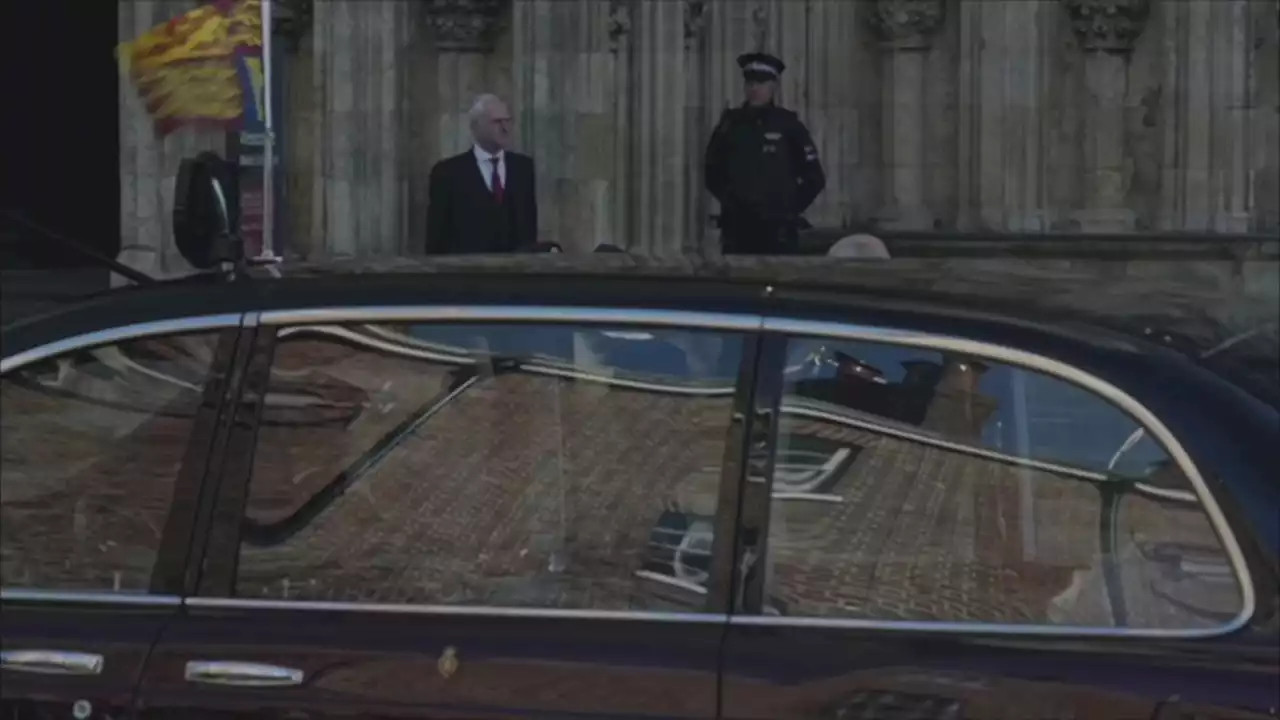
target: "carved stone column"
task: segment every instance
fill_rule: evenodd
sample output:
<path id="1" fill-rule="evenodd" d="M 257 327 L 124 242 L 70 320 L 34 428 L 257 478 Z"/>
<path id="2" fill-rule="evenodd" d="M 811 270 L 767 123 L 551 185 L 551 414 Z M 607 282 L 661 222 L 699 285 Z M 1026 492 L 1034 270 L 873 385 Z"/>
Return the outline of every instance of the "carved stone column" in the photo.
<path id="1" fill-rule="evenodd" d="M 1254 54 L 1250 60 L 1254 81 L 1251 118 L 1252 152 L 1256 168 L 1253 195 L 1255 202 L 1253 231 L 1274 234 L 1280 233 L 1280 0 L 1276 0 L 1272 9 L 1262 5 L 1258 9 L 1257 33 L 1253 44 Z"/>
<path id="2" fill-rule="evenodd" d="M 642 180 L 638 167 L 643 159 L 633 156 L 628 137 L 639 131 L 631 129 L 640 122 L 632 98 L 635 83 L 636 41 L 642 21 L 635 0 L 517 0 L 513 5 L 512 54 L 511 58 L 514 110 L 519 119 L 519 146 L 534 154 L 538 178 L 539 222 L 543 239 L 557 242 L 569 252 L 588 252 L 602 242 L 626 247 L 634 223 L 627 218 L 633 210 L 631 189 Z"/>
<path id="3" fill-rule="evenodd" d="M 1160 220 L 1163 228 L 1223 232 L 1243 232 L 1267 228 L 1267 207 L 1276 208 L 1277 182 L 1275 145 L 1266 141 L 1267 124 L 1278 128 L 1275 108 L 1264 108 L 1268 97 L 1277 98 L 1276 31 L 1269 27 L 1271 18 L 1252 16 L 1262 6 L 1249 0 L 1184 0 L 1162 9 L 1167 25 L 1163 28 L 1169 49 L 1164 111 L 1171 119 L 1166 126 Z"/>
<path id="4" fill-rule="evenodd" d="M 409 207 L 407 133 L 404 119 L 408 66 L 405 57 L 412 36 L 411 5 L 397 0 L 328 0 L 314 3 L 312 46 L 313 59 L 310 169 L 304 174 L 311 179 L 310 230 L 294 244 L 302 252 L 341 256 L 372 256 L 394 254 L 421 247 L 422 238 L 411 238 L 407 232 Z"/>
<path id="5" fill-rule="evenodd" d="M 640 1 L 632 8 L 630 100 L 632 104 L 631 149 L 633 159 L 633 237 L 628 241 L 631 249 L 655 255 L 677 256 L 695 247 L 702 232 L 700 173 L 704 134 L 693 98 L 701 84 L 696 57 L 701 41 L 694 43 L 701 27 L 687 2 Z"/>
<path id="6" fill-rule="evenodd" d="M 1125 100 L 1127 89 L 1126 56 L 1131 53 L 1150 13 L 1150 0 L 1061 0 L 1087 56 L 1085 62 L 1086 84 L 1089 102 L 1085 115 L 1084 192 L 1083 206 L 1074 215 L 1083 232 L 1123 232 L 1134 229 L 1137 214 L 1126 205 L 1131 173 L 1125 150 Z"/>
<path id="7" fill-rule="evenodd" d="M 510 0 L 427 0 L 423 6 L 426 30 L 436 52 L 437 125 L 439 155 L 446 156 L 459 152 L 471 142 L 467 114 L 475 96 L 484 92 L 494 92 L 493 88 L 485 87 L 485 56 L 492 52 Z"/>
<path id="8" fill-rule="evenodd" d="M 883 93 L 883 147 L 886 182 L 878 223 L 885 228 L 904 230 L 933 228 L 935 215 L 926 205 L 924 180 L 925 102 L 925 53 L 930 49 L 930 37 L 944 24 L 945 6 L 942 0 L 877 0 L 868 15 L 870 25 L 880 38 L 883 50 L 890 55 L 884 64 Z"/>
<path id="9" fill-rule="evenodd" d="M 635 211 L 630 200 L 632 196 L 632 167 L 629 138 L 631 117 L 630 92 L 632 44 L 631 35 L 633 4 L 631 0 L 610 0 L 607 28 L 608 46 L 611 54 L 610 67 L 614 98 L 610 115 L 614 127 L 608 146 L 609 155 L 608 216 L 607 236 L 599 238 L 600 243 L 607 242 L 625 248 L 631 236 Z"/>
<path id="10" fill-rule="evenodd" d="M 1060 9 L 1053 0 L 1019 0 L 1012 2 L 966 2 L 959 5 L 959 52 L 955 62 L 959 69 L 959 214 L 958 223 L 963 229 L 1015 232 L 1044 232 L 1050 224 L 1044 169 L 1052 156 L 1046 124 L 1046 100 L 1053 84 L 1046 69 L 1046 39 Z"/>

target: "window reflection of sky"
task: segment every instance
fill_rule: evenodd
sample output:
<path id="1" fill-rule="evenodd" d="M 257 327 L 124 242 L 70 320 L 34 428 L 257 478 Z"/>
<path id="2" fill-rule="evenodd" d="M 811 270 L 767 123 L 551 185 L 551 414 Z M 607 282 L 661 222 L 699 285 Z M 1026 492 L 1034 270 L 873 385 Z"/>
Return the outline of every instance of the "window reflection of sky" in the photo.
<path id="1" fill-rule="evenodd" d="M 413 338 L 470 353 L 559 361 L 569 365 L 575 364 L 577 341 L 593 352 L 606 369 L 624 374 L 667 379 L 674 383 L 719 381 L 733 383 L 737 374 L 736 360 L 741 354 L 741 336 L 715 334 L 718 347 L 711 347 L 702 371 L 695 371 L 690 363 L 689 348 L 707 349 L 705 341 L 713 334 L 666 330 L 614 331 L 609 328 L 586 328 L 579 326 L 544 325 L 413 325 L 404 330 Z"/>
<path id="2" fill-rule="evenodd" d="M 1099 471 L 1106 469 L 1117 451 L 1137 427 L 1136 423 L 1116 407 L 1086 390 L 1056 378 L 1010 366 L 991 363 L 979 383 L 979 392 L 995 401 L 997 407 L 982 429 L 983 442 L 988 446 L 1012 454 L 1044 460 L 1054 460 Z M 889 383 L 901 383 L 906 375 L 907 362 L 943 363 L 943 354 L 932 351 L 870 343 L 835 343 L 813 340 L 798 340 L 791 343 L 788 365 L 795 366 L 823 346 L 851 356 L 881 371 Z M 1166 457 L 1162 449 L 1148 437 L 1144 437 L 1119 459 L 1114 469 L 1118 474 L 1143 475 L 1150 464 Z M 837 369 L 830 365 L 805 368 L 810 379 L 832 379 Z"/>

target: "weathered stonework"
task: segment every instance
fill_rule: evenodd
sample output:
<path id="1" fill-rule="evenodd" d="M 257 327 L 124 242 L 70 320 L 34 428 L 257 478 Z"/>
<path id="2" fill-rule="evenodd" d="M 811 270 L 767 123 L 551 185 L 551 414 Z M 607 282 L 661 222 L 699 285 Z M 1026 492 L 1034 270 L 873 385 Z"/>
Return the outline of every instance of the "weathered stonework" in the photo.
<path id="1" fill-rule="evenodd" d="M 686 50 L 695 49 L 702 37 L 706 22 L 707 16 L 706 0 L 685 0 L 684 38 L 685 42 L 684 46 Z"/>
<path id="2" fill-rule="evenodd" d="M 437 48 L 442 51 L 487 53 L 493 51 L 496 35 L 500 29 L 501 19 L 509 4 L 509 0 L 424 0 L 429 26 L 432 31 Z"/>
<path id="3" fill-rule="evenodd" d="M 628 0 L 610 0 L 610 6 L 608 18 L 608 34 L 610 51 L 616 54 L 621 48 L 625 37 L 630 31 L 631 19 L 630 6 Z"/>
<path id="4" fill-rule="evenodd" d="M 1150 15 L 1151 0 L 1063 0 L 1064 5 L 1071 16 L 1073 29 L 1087 50 L 1121 53 L 1131 52 Z"/>
<path id="5" fill-rule="evenodd" d="M 925 197 L 926 94 L 924 54 L 945 22 L 945 6 L 942 0 L 877 0 L 867 16 L 888 57 L 882 64 L 884 96 L 882 127 L 883 134 L 882 157 L 889 178 L 876 219 L 881 227 L 904 230 L 925 230 L 934 227 L 936 215 L 928 206 Z"/>
<path id="6" fill-rule="evenodd" d="M 415 252 L 423 244 L 427 173 L 433 162 L 468 146 L 465 113 L 477 93 L 495 92 L 509 100 L 517 121 L 516 146 L 537 160 L 541 235 L 577 252 L 604 242 L 652 253 L 704 252 L 716 247 L 715 203 L 703 190 L 701 154 L 722 109 L 742 101 L 737 55 L 755 49 L 775 53 L 789 66 L 780 81 L 781 98 L 809 127 L 827 174 L 827 188 L 805 215 L 815 226 L 1016 232 L 1141 230 L 1275 233 L 1280 227 L 1280 32 L 1274 0 L 808 0 L 504 0 L 328 0 L 311 3 L 312 15 L 281 75 L 289 77 L 284 123 L 286 247 L 305 255 L 377 255 Z M 223 145 L 221 135 L 184 130 L 160 142 L 129 88 L 121 96 L 123 259 L 152 272 L 182 271 L 169 237 L 166 188 L 178 158 Z M 130 37 L 190 7 L 185 0 L 121 2 L 121 38 Z"/>
<path id="7" fill-rule="evenodd" d="M 943 26 L 946 14 L 944 0 L 876 0 L 867 16 L 869 24 L 882 41 L 893 48 L 914 49 L 929 47 L 931 36 Z"/>

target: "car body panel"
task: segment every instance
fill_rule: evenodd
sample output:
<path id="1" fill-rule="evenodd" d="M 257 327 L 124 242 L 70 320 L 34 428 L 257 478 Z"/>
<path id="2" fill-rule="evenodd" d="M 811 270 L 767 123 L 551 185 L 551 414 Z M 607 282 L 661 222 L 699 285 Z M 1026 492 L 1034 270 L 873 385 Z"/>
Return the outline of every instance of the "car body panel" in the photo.
<path id="1" fill-rule="evenodd" d="M 151 648 L 163 628 L 178 611 L 177 601 L 170 605 L 125 607 L 74 603 L 56 603 L 42 600 L 32 603 L 5 599 L 3 605 L 4 651 L 39 651 L 86 654 L 100 658 L 100 672 L 88 674 L 19 671 L 7 668 L 2 671 L 0 701 L 6 718 L 47 717 L 68 717 L 76 703 L 87 702 L 95 712 L 115 717 L 126 716 L 132 709 L 135 688 L 141 679 Z"/>
<path id="2" fill-rule="evenodd" d="M 712 616 L 681 623 L 668 619 L 564 617 L 513 616 L 340 608 L 275 609 L 196 606 L 164 633 L 141 691 L 142 718 L 203 717 L 205 712 L 222 717 L 287 718 L 303 712 L 309 717 L 422 718 L 643 717 L 715 718 L 717 666 L 723 621 Z M 230 660 L 294 668 L 305 672 L 305 686 L 278 688 L 199 687 L 183 680 L 183 667 L 197 659 Z"/>
<path id="3" fill-rule="evenodd" d="M 185 613 L 164 631 L 139 694 L 142 719 L 159 720 L 207 712 L 213 717 L 288 717 L 302 711 L 313 717 L 421 717 L 425 718 L 626 717 L 712 718 L 717 714 L 719 652 L 725 626 L 730 577 L 726 569 L 713 572 L 703 613 L 492 608 L 293 601 L 232 597 L 246 498 L 259 426 L 279 327 L 291 327 L 290 317 L 313 318 L 305 306 L 294 306 L 287 315 L 264 312 L 252 330 L 254 351 L 230 444 L 232 456 L 223 475 L 199 596 L 188 599 Z M 306 681 L 297 687 L 251 688 L 195 685 L 184 676 L 187 663 L 207 661 L 251 663 L 300 670 Z M 580 309 L 449 305 L 445 318 L 464 319 L 473 311 L 491 320 L 505 315 L 521 319 L 578 323 L 599 315 Z M 741 434 L 725 417 L 726 439 L 717 521 L 731 539 Z M 440 307 L 379 305 L 356 311 L 321 306 L 323 329 L 343 318 L 368 322 L 391 315 L 428 321 Z M 516 333 L 509 352 L 527 351 L 532 335 Z M 732 554 L 731 542 L 719 547 L 717 567 L 725 568 Z M 292 533 L 267 534 L 255 542 L 276 543 Z M 747 362 L 728 370 L 745 372 L 753 365 L 746 347 Z M 745 382 L 736 403 L 746 403 L 750 382 Z M 749 328 L 759 323 L 747 315 L 737 323 Z M 616 319 L 627 314 L 616 308 L 606 314 Z M 617 354 L 645 362 L 624 348 Z M 640 341 L 624 332 L 622 343 Z M 714 321 L 718 314 L 704 313 L 700 317 Z"/>
<path id="4" fill-rule="evenodd" d="M 849 323 L 886 331 L 936 334 L 1021 350 L 1057 360 L 1118 387 L 1153 413 L 1182 444 L 1231 527 L 1249 571 L 1257 609 L 1244 626 L 1227 636 L 1196 639 L 1035 635 L 956 628 L 789 625 L 761 615 L 760 598 L 743 603 L 733 577 L 734 616 L 675 623 L 669 618 L 472 615 L 451 610 L 227 604 L 217 580 L 235 572 L 228 524 L 239 502 L 232 479 L 247 477 L 252 441 L 231 431 L 217 509 L 210 516 L 207 554 L 198 565 L 213 580 L 168 628 L 149 665 L 140 701 L 144 717 L 288 717 L 296 710 L 318 717 L 602 717 L 611 713 L 655 717 L 786 718 L 827 717 L 1024 717 L 1030 714 L 1096 718 L 1163 717 L 1184 707 L 1214 718 L 1272 716 L 1280 702 L 1280 667 L 1275 610 L 1280 533 L 1276 410 L 1181 353 L 1121 324 L 1098 321 L 1121 311 L 1086 312 L 1099 298 L 1069 301 L 1066 314 L 1053 312 L 1052 293 L 1018 311 L 1031 290 L 1001 290 L 967 305 L 929 285 L 891 287 L 890 280 L 928 276 L 916 269 L 875 279 L 860 275 L 861 288 L 817 288 L 748 270 L 725 278 L 576 276 L 571 270 L 521 275 L 469 271 L 314 277 L 218 286 L 150 289 L 24 322 L 5 331 L 6 355 L 111 325 L 226 312 L 277 313 L 343 307 L 541 306 L 714 313 L 805 322 Z M 749 507 L 751 479 L 761 471 L 760 422 L 769 413 L 754 373 L 742 398 L 744 454 L 732 471 L 744 496 L 722 493 L 715 534 L 734 534 L 734 567 L 739 567 L 748 544 L 733 520 L 738 504 Z M 194 688 L 182 675 L 191 659 L 233 659 L 299 668 L 321 682 L 302 688 Z M 1141 321 L 1156 319 L 1173 303 L 1145 305 Z M 590 691 L 566 691 L 569 676 Z M 446 673 L 451 648 L 459 669 Z M 1186 317 L 1168 310 L 1170 324 Z"/>
<path id="5" fill-rule="evenodd" d="M 834 324 L 857 316 L 861 333 L 880 327 L 885 343 L 915 341 L 896 331 L 917 331 L 1023 351 L 1062 361 L 1117 387 L 1149 408 L 1183 445 L 1207 478 L 1205 483 L 1240 543 L 1256 610 L 1225 635 L 1178 639 L 1149 634 L 1085 629 L 970 625 L 859 620 L 759 617 L 761 596 L 750 592 L 730 623 L 722 661 L 723 717 L 739 720 L 834 717 L 935 717 L 939 718 L 1084 717 L 1113 720 L 1172 712 L 1181 704 L 1195 705 L 1209 717 L 1266 717 L 1280 706 L 1280 661 L 1274 611 L 1277 602 L 1276 549 L 1267 539 L 1275 524 L 1274 444 L 1263 443 L 1272 411 L 1171 351 L 1099 332 L 1083 339 L 1022 323 L 1003 322 L 971 312 L 930 311 L 917 307 L 846 301 L 816 317 Z M 743 532 L 768 535 L 768 504 L 743 505 Z M 766 376 L 782 374 L 777 365 L 760 369 L 759 397 L 780 392 Z M 779 299 L 795 317 L 800 306 L 783 293 Z M 822 327 L 811 321 L 776 326 Z M 758 546 L 739 552 L 765 553 Z M 1171 382 L 1181 391 L 1168 393 Z"/>
<path id="6" fill-rule="evenodd" d="M 97 660 L 97 669 L 85 671 L 37 664 L 27 669 L 5 667 L 2 694 L 6 710 L 15 709 L 19 718 L 31 713 L 66 716 L 77 702 L 112 717 L 130 713 L 135 690 L 143 675 L 149 653 L 164 627 L 180 612 L 181 595 L 195 588 L 194 565 L 190 564 L 194 543 L 203 533 L 199 517 L 208 506 L 206 476 L 212 458 L 220 454 L 215 439 L 229 421 L 224 402 L 234 385 L 238 334 L 236 315 L 202 326 L 211 329 L 221 328 L 204 388 L 202 404 L 198 407 L 178 466 L 172 498 L 161 534 L 148 594 L 62 592 L 6 587 L 0 597 L 3 610 L 3 649 L 6 653 L 55 652 L 54 662 L 73 656 Z M 168 334 L 169 326 L 148 328 L 161 336 Z M 7 362 L 21 357 L 22 353 L 6 355 Z M 98 336 L 115 338 L 119 334 L 110 332 Z"/>

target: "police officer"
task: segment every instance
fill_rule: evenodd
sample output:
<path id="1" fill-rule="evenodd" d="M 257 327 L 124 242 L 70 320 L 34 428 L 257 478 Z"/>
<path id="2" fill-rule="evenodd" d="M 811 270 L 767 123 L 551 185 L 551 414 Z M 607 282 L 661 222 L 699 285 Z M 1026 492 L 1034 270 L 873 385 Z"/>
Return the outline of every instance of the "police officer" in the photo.
<path id="1" fill-rule="evenodd" d="M 786 65 L 779 59 L 766 53 L 746 53 L 737 58 L 744 75 L 746 100 L 739 108 L 726 108 L 712 134 L 705 156 L 705 186 L 719 202 L 722 251 L 727 254 L 788 254 L 796 252 L 802 215 L 825 187 L 825 177 L 809 132 L 794 112 L 775 105 L 778 80 Z"/>

